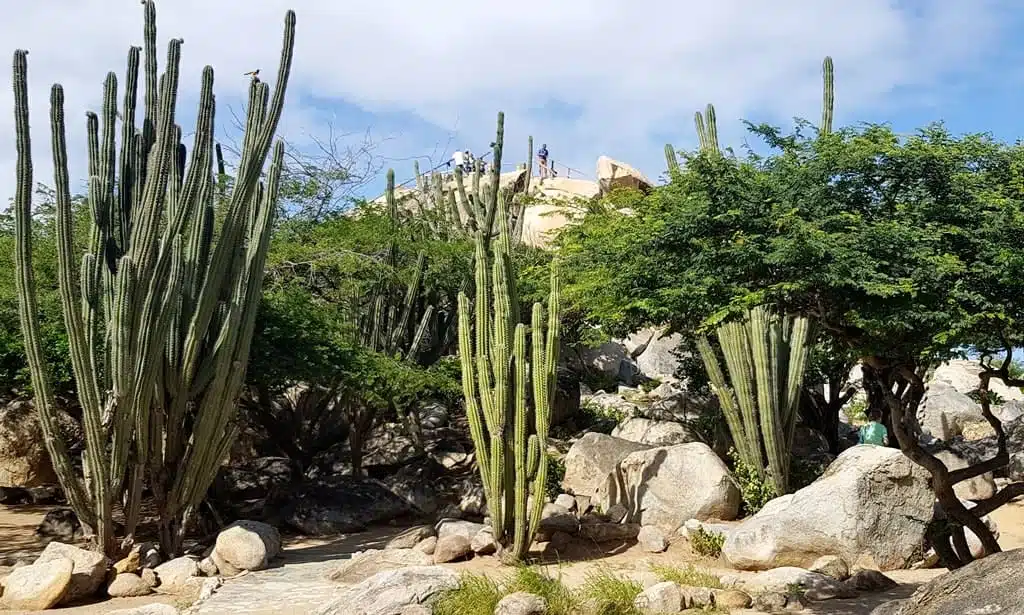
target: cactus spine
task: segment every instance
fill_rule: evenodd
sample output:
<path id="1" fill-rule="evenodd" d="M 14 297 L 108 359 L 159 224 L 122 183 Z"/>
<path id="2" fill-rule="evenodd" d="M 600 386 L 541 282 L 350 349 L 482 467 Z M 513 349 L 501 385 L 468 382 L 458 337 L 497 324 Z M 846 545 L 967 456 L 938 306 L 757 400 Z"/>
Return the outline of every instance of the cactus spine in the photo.
<path id="1" fill-rule="evenodd" d="M 543 508 L 547 468 L 546 448 L 556 374 L 559 340 L 559 292 L 557 270 L 552 268 L 546 333 L 544 329 L 545 310 L 539 303 L 533 305 L 529 349 L 527 343 L 527 325 L 519 322 L 519 307 L 511 259 L 509 221 L 504 197 L 496 202 L 499 236 L 489 249 L 484 228 L 478 227 L 476 234 L 476 298 L 473 310 L 465 293 L 459 294 L 459 350 L 466 407 L 495 539 L 509 559 L 520 560 L 526 553 L 538 526 Z M 527 504 L 532 495 L 532 508 Z"/>
<path id="2" fill-rule="evenodd" d="M 743 320 L 725 323 L 716 328 L 725 359 L 729 379 L 727 383 L 714 350 L 707 338 L 701 338 L 698 344 L 713 390 L 718 397 L 741 460 L 764 477 L 764 457 L 768 460 L 769 478 L 778 495 L 789 491 L 789 462 L 808 353 L 809 321 L 803 317 L 792 318 L 773 315 L 763 305 L 748 311 Z"/>
<path id="3" fill-rule="evenodd" d="M 56 83 L 51 91 L 51 124 L 56 196 L 60 295 L 86 435 L 83 484 L 73 473 L 65 444 L 57 433 L 46 369 L 41 358 L 32 273 L 30 228 L 32 167 L 28 122 L 26 51 L 14 52 L 14 85 L 18 151 L 16 213 L 18 286 L 22 326 L 47 446 L 73 508 L 96 533 L 96 546 L 110 555 L 115 551 L 112 517 L 113 502 L 124 497 L 127 540 L 133 536 L 144 480 L 152 491 L 159 515 L 162 547 L 170 554 L 179 552 L 187 521 L 204 495 L 234 435 L 231 423 L 246 367 L 283 162 L 283 143 L 276 143 L 265 183 L 260 180 L 282 110 L 294 43 L 295 14 L 288 11 L 277 84 L 272 97 L 268 86 L 254 78 L 250 86 L 248 115 L 238 175 L 230 194 L 217 191 L 212 167 L 214 114 L 213 71 L 208 65 L 203 71 L 193 149 L 189 161 L 175 120 L 182 40 L 170 40 L 164 75 L 157 77 L 155 3 L 144 3 L 144 48 L 129 49 L 120 149 L 116 144 L 117 77 L 111 72 L 105 80 L 102 113 L 87 116 L 89 199 L 92 224 L 88 251 L 77 265 L 72 245 L 72 207 L 65 136 L 63 87 Z M 140 61 L 144 49 L 142 125 L 135 124 Z M 215 241 L 213 224 L 216 208 L 223 221 Z"/>

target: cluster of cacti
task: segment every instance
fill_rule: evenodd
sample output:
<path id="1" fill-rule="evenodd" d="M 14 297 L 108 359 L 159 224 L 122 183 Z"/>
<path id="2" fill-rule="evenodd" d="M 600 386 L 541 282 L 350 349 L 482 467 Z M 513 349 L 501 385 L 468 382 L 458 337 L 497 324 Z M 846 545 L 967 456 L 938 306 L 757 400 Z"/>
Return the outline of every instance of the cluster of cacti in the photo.
<path id="1" fill-rule="evenodd" d="M 537 530 L 544 504 L 548 460 L 547 441 L 556 377 L 559 343 L 559 292 L 557 271 L 552 268 L 546 333 L 544 307 L 538 303 L 533 305 L 531 326 L 519 322 L 519 305 L 511 257 L 511 240 L 505 199 L 495 191 L 496 202 L 487 203 L 490 211 L 497 210 L 499 233 L 497 242 L 488 242 L 489 227 L 485 223 L 476 227 L 476 295 L 473 309 L 465 292 L 459 295 L 459 347 L 465 403 L 495 540 L 505 557 L 516 561 L 525 555 Z"/>
<path id="2" fill-rule="evenodd" d="M 41 349 L 31 257 L 32 172 L 26 51 L 14 52 L 14 88 L 17 143 L 17 191 L 15 201 L 18 285 L 22 326 L 42 428 L 61 483 L 81 520 L 95 531 L 97 547 L 111 554 L 115 549 L 112 509 L 123 498 L 126 539 L 132 540 L 144 487 L 151 489 L 159 516 L 162 547 L 171 554 L 179 552 L 187 521 L 201 501 L 235 436 L 232 420 L 246 369 L 283 164 L 283 143 L 274 145 L 270 171 L 262 178 L 283 106 L 294 46 L 295 14 L 289 10 L 285 19 L 284 41 L 275 91 L 254 77 L 249 89 L 248 112 L 236 181 L 227 195 L 222 170 L 215 176 L 213 68 L 203 70 L 193 149 L 188 158 L 175 121 L 182 40 L 170 40 L 164 74 L 158 76 L 155 3 L 144 3 L 144 48 L 129 49 L 122 108 L 118 112 L 118 83 L 114 72 L 106 77 L 101 115 L 88 114 L 88 201 L 91 212 L 91 241 L 79 264 L 72 246 L 72 212 L 62 86 L 52 86 L 51 123 L 56 196 L 60 293 L 85 431 L 84 475 L 80 481 L 59 432 Z M 144 94 L 141 126 L 136 115 L 141 63 Z"/>
<path id="3" fill-rule="evenodd" d="M 779 495 L 789 491 L 789 464 L 808 354 L 809 322 L 805 317 L 779 317 L 760 305 L 748 311 L 743 320 L 724 323 L 716 329 L 728 372 L 728 383 L 720 367 L 717 355 L 707 338 L 698 339 L 698 347 L 708 373 L 712 389 L 718 398 L 739 456 L 743 463 L 765 477 L 765 457 L 768 462 L 768 478 Z"/>
<path id="4" fill-rule="evenodd" d="M 703 115 L 699 111 L 695 113 L 695 125 L 698 138 L 699 150 L 704 153 L 720 151 L 714 105 L 708 104 Z M 831 57 L 826 56 L 823 61 L 822 71 L 823 85 L 823 99 L 821 123 L 819 127 L 819 134 L 824 135 L 831 133 L 834 107 L 834 76 L 833 63 Z M 670 175 L 678 173 L 680 169 L 679 161 L 675 150 L 671 144 L 665 144 L 665 151 L 666 164 Z"/>
<path id="5" fill-rule="evenodd" d="M 469 176 L 468 187 L 465 174 L 461 168 L 454 168 L 451 184 L 447 182 L 443 176 L 435 171 L 428 176 L 421 174 L 418 163 L 413 163 L 418 194 L 412 199 L 417 213 L 424 216 L 433 231 L 439 236 L 455 235 L 473 237 L 477 229 L 482 226 L 493 229 L 495 212 L 491 205 L 497 201 L 499 191 L 504 141 L 504 113 L 499 113 L 497 123 L 496 138 L 492 146 L 492 161 L 487 172 L 488 182 L 483 182 L 482 162 L 478 160 Z M 530 188 L 532 170 L 533 138 L 528 137 L 527 162 L 521 180 L 510 184 L 505 188 L 510 236 L 513 243 L 518 244 L 522 239 L 525 209 Z"/>

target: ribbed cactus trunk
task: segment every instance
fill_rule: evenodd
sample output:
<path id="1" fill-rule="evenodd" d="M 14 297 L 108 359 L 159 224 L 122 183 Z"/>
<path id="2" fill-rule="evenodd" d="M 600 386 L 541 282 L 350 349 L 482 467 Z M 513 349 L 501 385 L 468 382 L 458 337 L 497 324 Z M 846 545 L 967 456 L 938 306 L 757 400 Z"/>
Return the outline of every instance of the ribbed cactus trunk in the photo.
<path id="1" fill-rule="evenodd" d="M 519 322 L 519 306 L 511 260 L 509 219 L 503 193 L 494 206 L 500 230 L 497 241 L 488 246 L 486 225 L 479 225 L 476 234 L 476 297 L 473 309 L 465 292 L 459 295 L 459 347 L 465 403 L 495 539 L 504 558 L 519 561 L 527 552 L 539 524 L 544 503 L 548 460 L 546 450 L 556 376 L 559 341 L 559 292 L 557 271 L 552 268 L 546 332 L 544 327 L 545 311 L 541 304 L 533 304 L 531 326 Z"/>
<path id="2" fill-rule="evenodd" d="M 188 158 L 175 120 L 182 40 L 170 40 L 164 74 L 158 80 L 155 5 L 144 3 L 144 49 L 130 48 L 123 103 L 120 148 L 117 143 L 117 77 L 111 72 L 105 82 L 102 114 L 88 116 L 88 200 L 92 221 L 89 249 L 77 264 L 72 245 L 72 211 L 61 85 L 52 86 L 51 122 L 56 195 L 60 292 L 86 437 L 83 481 L 75 476 L 66 446 L 57 433 L 46 369 L 41 358 L 32 274 L 30 229 L 32 170 L 27 98 L 26 51 L 14 53 L 14 85 L 18 151 L 16 204 L 17 260 L 22 327 L 48 448 L 73 508 L 96 533 L 98 547 L 112 555 L 115 550 L 111 510 L 120 498 L 126 511 L 126 538 L 132 540 L 144 485 L 148 483 L 159 511 L 162 548 L 170 554 L 179 553 L 188 517 L 202 499 L 235 435 L 231 424 L 247 363 L 283 163 L 283 144 L 277 143 L 265 184 L 261 177 L 283 106 L 294 41 L 295 15 L 288 11 L 277 86 L 271 98 L 268 86 L 254 79 L 250 87 L 248 115 L 237 179 L 229 196 L 217 189 L 214 172 L 214 116 L 213 69 L 204 68 L 192 153 Z M 136 124 L 140 60 L 144 60 L 142 124 Z M 224 220 L 214 238 L 215 209 Z"/>
<path id="3" fill-rule="evenodd" d="M 726 323 L 718 327 L 717 333 L 726 362 L 728 381 L 722 371 L 716 354 L 707 338 L 699 339 L 698 346 L 710 379 L 712 389 L 719 399 L 739 455 L 744 464 L 765 476 L 765 457 L 768 463 L 767 477 L 779 495 L 788 493 L 790 459 L 809 347 L 809 321 L 805 318 L 778 317 L 761 305 L 749 311 L 743 320 Z"/>

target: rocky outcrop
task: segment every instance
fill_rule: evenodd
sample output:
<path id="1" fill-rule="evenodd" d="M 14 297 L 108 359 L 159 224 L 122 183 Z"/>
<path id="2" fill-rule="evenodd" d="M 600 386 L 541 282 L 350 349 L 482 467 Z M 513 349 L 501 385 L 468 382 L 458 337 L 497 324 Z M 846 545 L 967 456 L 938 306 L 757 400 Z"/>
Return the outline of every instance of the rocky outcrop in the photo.
<path id="1" fill-rule="evenodd" d="M 946 382 L 939 380 L 930 382 L 918 411 L 917 418 L 923 432 L 943 441 L 948 441 L 957 436 L 964 435 L 965 431 L 982 427 L 990 429 L 979 405 L 969 397 Z"/>
<path id="2" fill-rule="evenodd" d="M 565 473 L 562 483 L 563 489 L 568 493 L 579 496 L 594 496 L 604 485 L 608 476 L 616 467 L 619 462 L 631 453 L 649 448 L 649 446 L 598 433 L 591 432 L 586 434 L 573 444 L 565 456 Z"/>
<path id="3" fill-rule="evenodd" d="M 682 338 L 679 333 L 667 334 L 661 329 L 650 327 L 633 333 L 623 340 L 623 344 L 628 353 L 632 356 L 641 375 L 664 382 L 677 380 L 676 373 L 681 364 L 680 357 L 678 351 Z"/>
<path id="4" fill-rule="evenodd" d="M 922 586 L 908 599 L 886 603 L 872 611 L 872 615 L 953 615 L 958 614 L 1019 615 L 1024 612 L 1022 597 L 1024 593 L 1024 548 L 991 555 L 971 563 L 964 567 L 941 576 Z"/>
<path id="5" fill-rule="evenodd" d="M 625 188 L 638 189 L 647 192 L 655 185 L 639 171 L 629 165 L 606 156 L 600 156 L 597 161 L 597 179 L 602 193 L 606 193 L 616 189 Z"/>
<path id="6" fill-rule="evenodd" d="M 851 448 L 840 455 L 817 481 L 795 493 L 772 500 L 754 516 L 744 521 L 727 534 L 723 550 L 726 561 L 735 568 L 747 570 L 765 570 L 784 566 L 811 567 L 820 556 L 837 555 L 850 564 L 885 570 L 907 567 L 920 559 L 926 525 L 932 519 L 934 496 L 929 486 L 929 474 L 895 449 L 865 445 Z"/>
<path id="7" fill-rule="evenodd" d="M 627 520 L 635 523 L 658 526 L 667 533 L 673 533 L 689 519 L 709 520 L 713 519 L 730 520 L 736 518 L 742 500 L 738 486 L 722 460 L 705 444 L 697 442 L 639 451 L 629 454 L 618 463 L 614 471 L 607 478 L 597 497 L 601 510 L 608 510 L 615 505 L 623 505 L 628 512 Z"/>
<path id="8" fill-rule="evenodd" d="M 412 605 L 428 605 L 436 601 L 444 591 L 457 588 L 459 584 L 459 578 L 456 572 L 440 566 L 412 566 L 399 569 L 381 572 L 352 587 L 344 595 L 315 611 L 315 615 L 401 615 L 403 608 Z"/>
<path id="9" fill-rule="evenodd" d="M 621 439 L 651 446 L 667 446 L 695 442 L 699 439 L 686 427 L 682 424 L 674 421 L 661 421 L 640 417 L 633 417 L 625 420 L 614 428 L 611 435 Z"/>
<path id="10" fill-rule="evenodd" d="M 412 506 L 404 499 L 396 495 L 380 482 L 373 480 L 365 480 L 342 476 L 332 476 L 305 482 L 272 501 L 268 498 L 264 520 L 275 525 L 284 524 L 306 535 L 330 535 L 362 530 L 374 523 L 394 520 L 413 511 Z"/>
<path id="11" fill-rule="evenodd" d="M 29 487 L 58 482 L 45 446 L 41 428 L 31 401 L 15 401 L 0 409 L 0 486 L 10 486 Z"/>
<path id="12" fill-rule="evenodd" d="M 64 558 L 55 558 L 48 561 L 17 568 L 3 581 L 3 590 L 0 605 L 15 611 L 42 611 L 58 605 L 66 596 L 70 587 L 74 565 L 71 560 Z"/>
<path id="13" fill-rule="evenodd" d="M 432 557 L 418 550 L 412 549 L 386 549 L 384 550 L 371 550 L 353 555 L 351 559 L 340 563 L 325 574 L 328 579 L 338 584 L 353 585 L 362 582 L 382 572 L 413 566 L 429 566 L 432 562 Z"/>
<path id="14" fill-rule="evenodd" d="M 70 583 L 60 602 L 62 604 L 72 603 L 95 595 L 104 582 L 109 562 L 103 554 L 58 542 L 50 542 L 34 563 L 38 565 L 56 560 L 67 560 L 72 562 L 73 570 Z"/>
<path id="15" fill-rule="evenodd" d="M 980 383 L 978 375 L 982 369 L 977 361 L 961 360 L 952 360 L 937 367 L 931 377 L 931 382 L 943 382 L 948 384 L 958 391 L 965 394 L 977 389 Z M 998 395 L 998 397 L 1008 401 L 1024 401 L 1024 393 L 1019 388 L 1006 386 L 1001 380 L 991 379 L 989 385 L 989 390 Z"/>

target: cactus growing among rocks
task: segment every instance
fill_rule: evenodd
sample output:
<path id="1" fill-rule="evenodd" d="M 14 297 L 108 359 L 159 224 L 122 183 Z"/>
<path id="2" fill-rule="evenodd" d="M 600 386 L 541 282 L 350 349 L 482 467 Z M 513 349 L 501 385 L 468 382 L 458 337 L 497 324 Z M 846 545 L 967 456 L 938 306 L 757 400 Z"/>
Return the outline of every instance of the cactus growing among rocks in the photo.
<path id="1" fill-rule="evenodd" d="M 795 430 L 803 381 L 808 355 L 809 321 L 803 317 L 792 318 L 773 315 L 762 305 L 749 311 L 742 321 L 727 322 L 718 327 L 718 336 L 725 357 L 729 380 L 728 384 L 714 351 L 706 337 L 698 340 L 698 347 L 708 373 L 712 388 L 718 398 L 741 460 L 764 478 L 764 456 L 768 459 L 769 478 L 777 494 L 786 494 L 789 488 L 789 462 Z"/>
<path id="2" fill-rule="evenodd" d="M 487 242 L 487 224 L 479 224 L 476 230 L 476 296 L 473 310 L 465 293 L 459 295 L 459 347 L 465 403 L 495 539 L 507 559 L 519 561 L 526 553 L 539 524 L 544 503 L 547 468 L 547 440 L 555 384 L 559 342 L 559 293 L 557 269 L 552 268 L 546 332 L 544 307 L 538 303 L 533 306 L 529 346 L 527 342 L 528 325 L 519 322 L 519 306 L 511 260 L 509 219 L 504 197 L 494 193 L 498 201 L 487 203 L 489 211 L 495 211 L 500 228 L 497 242 Z"/>
<path id="3" fill-rule="evenodd" d="M 213 68 L 203 70 L 194 142 L 189 160 L 175 121 L 182 40 L 170 40 L 164 74 L 158 80 L 155 3 L 147 0 L 144 4 L 144 48 L 129 49 L 123 106 L 119 114 L 116 74 L 106 77 L 101 115 L 88 114 L 88 196 L 92 225 L 88 250 L 78 264 L 72 243 L 72 209 L 65 132 L 63 87 L 55 83 L 51 93 L 51 125 L 56 196 L 60 295 L 86 435 L 83 476 L 76 477 L 67 447 L 58 434 L 46 367 L 42 359 L 31 258 L 30 230 L 32 174 L 26 50 L 14 53 L 14 88 L 17 143 L 16 262 L 22 328 L 43 431 L 60 481 L 80 519 L 94 531 L 98 550 L 114 554 L 113 504 L 123 498 L 127 539 L 132 539 L 144 483 L 152 490 L 159 516 L 161 545 L 170 555 L 179 552 L 187 521 L 203 497 L 235 435 L 231 424 L 247 363 L 283 163 L 283 143 L 274 145 L 270 171 L 261 179 L 283 106 L 294 46 L 295 14 L 287 12 L 280 68 L 272 97 L 268 86 L 254 77 L 249 89 L 248 115 L 237 179 L 229 195 L 218 190 L 215 175 Z M 136 125 L 140 60 L 144 61 L 142 124 Z M 123 117 L 119 149 L 116 122 Z M 215 233 L 214 217 L 223 221 Z"/>

